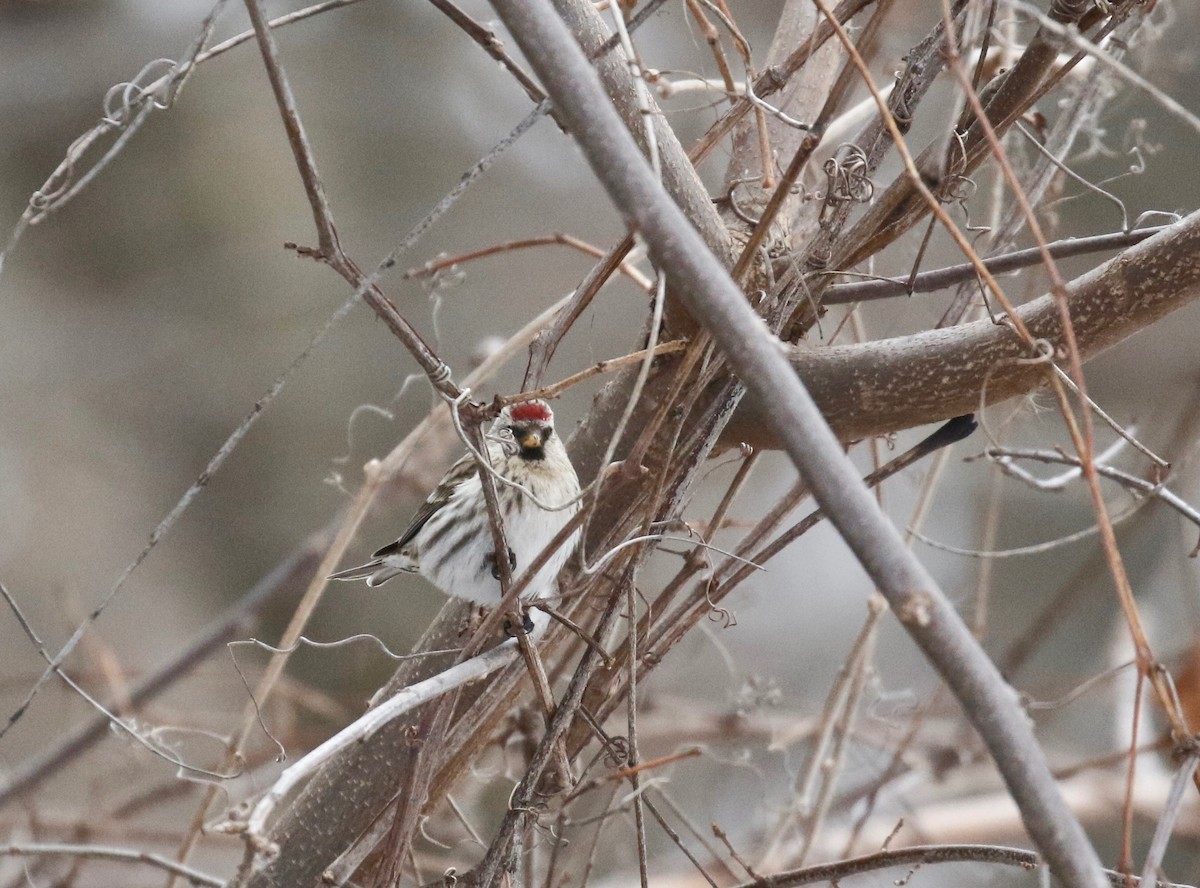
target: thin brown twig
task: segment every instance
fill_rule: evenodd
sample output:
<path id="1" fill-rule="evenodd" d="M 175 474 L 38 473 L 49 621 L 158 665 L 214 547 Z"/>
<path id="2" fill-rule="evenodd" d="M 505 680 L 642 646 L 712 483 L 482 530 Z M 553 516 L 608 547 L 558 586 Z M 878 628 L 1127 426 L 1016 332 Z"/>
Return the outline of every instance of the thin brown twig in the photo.
<path id="1" fill-rule="evenodd" d="M 94 859 L 129 864 L 149 865 L 185 879 L 192 885 L 218 887 L 226 884 L 224 880 L 168 859 L 158 854 L 136 849 L 127 849 L 103 846 L 57 843 L 13 843 L 0 846 L 0 856 L 35 857 L 66 857 L 74 859 Z"/>
<path id="2" fill-rule="evenodd" d="M 505 52 L 503 43 L 492 30 L 479 23 L 450 0 L 428 0 L 431 4 L 457 25 L 490 56 L 504 67 L 515 79 L 529 98 L 536 104 L 541 102 L 546 98 L 544 93 L 531 77 Z"/>
<path id="3" fill-rule="evenodd" d="M 1022 849 L 991 845 L 931 845 L 883 851 L 846 860 L 779 873 L 739 885 L 737 888 L 787 888 L 823 882 L 837 882 L 850 876 L 900 866 L 920 866 L 944 863 L 965 862 L 989 863 L 1020 868 L 1027 871 L 1036 870 L 1045 863 L 1038 853 Z M 1108 882 L 1116 888 L 1127 885 L 1126 879 L 1130 877 L 1133 885 L 1138 885 L 1141 880 L 1110 870 L 1105 870 Z M 1159 882 L 1156 888 L 1188 888 L 1188 886 Z"/>
<path id="4" fill-rule="evenodd" d="M 1091 757 L 1067 767 L 1058 768 L 1054 771 L 1056 779 L 1064 781 L 1090 770 L 1106 769 L 1116 764 L 1124 763 L 1130 757 L 1130 750 L 1126 748 L 1109 754 Z M 1134 751 L 1134 755 L 1140 755 L 1162 752 L 1170 749 L 1174 744 L 1170 736 L 1163 736 L 1158 739 L 1140 744 Z"/>
<path id="5" fill-rule="evenodd" d="M 684 843 L 679 835 L 669 824 L 662 814 L 649 798 L 645 798 L 644 803 L 646 808 L 656 820 L 661 828 L 676 846 L 688 859 L 700 875 L 713 888 L 718 888 L 717 883 L 707 871 L 701 862 Z"/>
<path id="6" fill-rule="evenodd" d="M 738 544 L 735 554 L 741 557 L 747 556 L 753 546 L 758 545 L 765 536 L 777 529 L 787 515 L 795 508 L 808 492 L 804 481 L 797 481 L 762 518 L 746 533 Z M 656 599 L 656 607 L 663 616 L 659 619 L 660 624 L 668 614 L 667 609 L 684 584 L 704 566 L 706 560 L 702 550 L 695 550 L 677 573 L 664 587 Z M 759 451 L 753 451 L 750 457 L 745 461 L 727 490 L 719 507 L 727 511 L 736 495 L 740 490 L 753 466 L 746 464 L 757 462 Z M 709 536 L 713 534 L 715 521 L 709 521 Z M 655 656 L 660 658 L 663 652 L 655 644 Z"/>
<path id="7" fill-rule="evenodd" d="M 1162 862 L 1177 819 L 1183 805 L 1185 793 L 1189 785 L 1193 783 L 1198 761 L 1197 751 L 1194 747 L 1180 765 L 1172 783 L 1167 800 L 1151 841 L 1142 870 L 1141 879 L 1143 883 L 1154 882 L 1161 871 Z"/>
<path id="8" fill-rule="evenodd" d="M 777 185 L 775 157 L 772 152 L 770 137 L 770 130 L 764 109 L 761 102 L 755 102 L 753 111 L 758 138 L 759 163 L 760 175 L 759 187 L 765 190 L 772 189 Z M 733 18 L 725 0 L 714 0 L 723 14 L 723 19 L 729 27 L 741 56 L 747 82 L 756 82 L 759 74 L 752 65 L 751 55 L 749 43 L 734 25 Z M 731 97 L 731 104 L 735 103 L 735 99 Z"/>
<path id="9" fill-rule="evenodd" d="M 653 796 L 663 803 L 685 828 L 690 835 L 696 839 L 707 852 L 714 863 L 726 871 L 731 880 L 735 881 L 740 877 L 724 859 L 719 849 L 714 843 L 692 820 L 687 813 L 672 797 L 661 782 L 653 787 Z M 697 867 L 703 876 L 711 878 L 702 868 Z"/>
<path id="10" fill-rule="evenodd" d="M 749 42 L 737 24 L 729 7 L 726 0 L 701 0 L 702 4 L 708 7 L 719 19 L 729 32 L 743 64 L 750 70 L 752 50 Z"/>
<path id="11" fill-rule="evenodd" d="M 549 245 L 562 245 L 570 247 L 598 259 L 604 259 L 605 253 L 600 248 L 567 234 L 557 232 L 549 235 L 510 241 L 452 256 L 442 256 L 411 268 L 404 272 L 404 279 L 419 279 L 432 276 L 441 271 L 471 261 L 507 252 Z M 634 266 L 626 262 L 622 262 L 616 267 L 640 288 L 648 292 L 652 291 L 654 283 Z"/>
<path id="12" fill-rule="evenodd" d="M 584 311 L 632 249 L 634 241 L 632 235 L 626 235 L 621 242 L 606 253 L 601 261 L 590 271 L 577 288 L 570 301 L 550 327 L 542 332 L 530 348 L 530 358 L 521 388 L 539 386 L 560 343 Z M 627 30 L 632 32 L 660 7 L 666 0 L 651 0 L 628 22 Z M 607 39 L 593 56 L 593 62 L 602 58 L 619 44 L 619 36 L 614 34 Z"/>
<path id="13" fill-rule="evenodd" d="M 650 812 L 666 835 L 688 860 L 705 881 L 713 888 L 718 888 L 717 884 L 693 852 L 689 849 L 680 836 L 670 825 L 654 803 L 637 786 L 638 774 L 637 770 L 627 769 L 631 772 L 623 777 L 634 786 L 635 799 L 642 795 L 645 809 Z M 605 749 L 614 750 L 618 748 L 614 740 L 600 725 L 596 720 L 587 715 L 586 710 L 581 707 L 580 712 L 585 715 L 585 721 Z M 662 799 L 706 848 L 711 852 L 711 848 L 697 832 L 666 794 L 659 793 Z M 606 782 L 602 777 L 589 782 L 595 786 Z M 718 859 L 718 861 L 728 871 L 728 866 Z"/>
<path id="14" fill-rule="evenodd" d="M 736 102 L 737 87 L 720 41 L 720 33 L 705 14 L 699 0 L 686 0 L 686 8 L 698 25 L 713 55 L 724 84 L 725 90 L 731 104 Z"/>
<path id="15" fill-rule="evenodd" d="M 795 186 L 803 169 L 820 143 L 830 122 L 841 108 L 846 95 L 857 78 L 857 72 L 852 61 L 848 59 L 827 94 L 822 106 L 763 211 L 735 267 L 733 274 L 734 279 L 743 282 L 755 252 L 765 240 L 771 224 Z M 859 36 L 860 53 L 872 54 L 876 45 L 880 29 L 893 4 L 893 0 L 876 0 L 875 8 Z"/>
<path id="16" fill-rule="evenodd" d="M 654 357 L 684 352 L 689 344 L 686 340 L 674 340 L 666 343 L 661 343 L 649 350 L 644 349 L 616 358 L 603 360 L 585 369 L 548 386 L 507 396 L 497 396 L 494 402 L 500 408 L 513 404 L 536 399 L 554 399 L 567 389 L 594 376 L 611 372 L 630 365 L 639 363 L 645 360 L 648 354 Z"/>
<path id="17" fill-rule="evenodd" d="M 626 587 L 625 603 L 630 655 L 628 662 L 626 708 L 627 777 L 633 788 L 634 815 L 638 866 L 641 888 L 649 888 L 648 855 L 645 826 L 644 801 L 641 784 L 642 763 L 640 759 L 640 747 L 638 735 L 637 712 L 640 701 L 637 681 L 639 624 L 637 610 L 637 589 L 631 581 Z M 650 530 L 647 525 L 642 530 Z"/>
<path id="18" fill-rule="evenodd" d="M 887 606 L 877 594 L 869 599 L 868 613 L 827 692 L 805 766 L 796 777 L 794 799 L 773 826 L 764 851 L 759 856 L 760 866 L 769 866 L 779 853 L 788 834 L 803 813 L 807 822 L 805 832 L 793 863 L 802 864 L 807 857 L 828 812 L 844 745 L 844 739 L 849 735 L 849 721 L 858 702 L 874 646 L 875 628 Z"/>
<path id="19" fill-rule="evenodd" d="M 317 229 L 320 254 L 327 261 L 332 261 L 340 254 L 341 250 L 331 211 L 309 142 L 306 136 L 290 86 L 279 62 L 278 52 L 273 35 L 258 0 L 246 0 L 246 5 L 266 67 L 267 73 L 304 188 Z"/>
<path id="20" fill-rule="evenodd" d="M 592 841 L 587 855 L 584 869 L 580 880 L 582 888 L 586 888 L 590 875 L 596 864 L 600 848 L 600 838 L 605 828 L 610 822 L 610 818 L 600 818 L 596 824 L 596 829 L 592 837 Z M 604 806 L 606 810 L 611 806 L 619 787 L 614 786 L 608 799 Z"/>
<path id="21" fill-rule="evenodd" d="M 703 752 L 699 747 L 693 747 L 686 750 L 649 760 L 636 763 L 604 776 L 604 780 L 618 780 L 628 778 L 646 771 L 672 764 L 681 760 L 698 756 Z"/>
<path id="22" fill-rule="evenodd" d="M 760 157 L 760 177 L 759 187 L 765 190 L 774 188 L 777 183 L 775 175 L 775 163 L 770 144 L 770 130 L 761 98 L 753 103 L 753 110 L 758 138 L 758 149 Z M 745 73 L 746 82 L 753 83 L 758 80 L 758 75 L 752 63 L 751 50 L 749 43 L 736 24 L 725 0 L 699 0 L 715 11 L 729 31 L 741 58 Z M 733 82 L 730 77 L 726 82 L 726 89 L 731 105 L 737 102 L 737 89 L 730 90 Z"/>
<path id="23" fill-rule="evenodd" d="M 847 304 L 932 292 L 966 281 L 977 279 L 977 268 L 972 262 L 919 273 L 915 278 L 907 280 L 884 278 L 851 281 L 832 285 L 825 291 L 821 301 L 824 305 Z M 1054 259 L 1068 258 L 1102 251 L 1124 249 L 1169 228 L 1165 225 L 1100 235 L 1068 238 L 1047 244 L 1046 249 Z M 1044 262 L 1044 252 L 1041 247 L 1033 247 L 982 259 L 983 265 L 994 274 L 1000 274 L 1040 264 Z M 848 276 L 849 272 L 833 272 Z"/>
<path id="24" fill-rule="evenodd" d="M 1138 745 L 1146 683 L 1144 673 L 1139 669 L 1136 679 L 1129 731 L 1130 735 L 1125 769 L 1124 792 L 1121 809 L 1121 838 L 1117 869 L 1126 874 L 1133 872 L 1134 865 L 1132 848 L 1134 821 L 1134 797 L 1138 759 L 1135 753 Z"/>
<path id="25" fill-rule="evenodd" d="M 987 637 L 995 561 L 991 559 L 982 559 L 978 570 L 976 584 L 972 601 L 971 627 L 975 635 L 982 643 Z M 1002 473 L 998 467 L 993 467 L 988 480 L 988 489 L 984 514 L 984 522 L 980 535 L 979 549 L 986 551 L 996 548 L 996 543 L 999 531 L 1003 500 Z"/>
<path id="26" fill-rule="evenodd" d="M 714 821 L 711 825 L 712 832 L 726 847 L 730 855 L 746 872 L 754 881 L 761 881 L 762 877 L 755 870 L 738 852 L 730 839 L 724 830 Z"/>
<path id="27" fill-rule="evenodd" d="M 376 285 L 378 273 L 368 278 L 341 249 L 331 211 L 317 167 L 314 154 L 305 133 L 289 82 L 281 64 L 277 47 L 258 0 L 245 0 L 291 150 L 307 196 L 318 236 L 318 249 L 297 248 L 299 252 L 324 262 L 350 283 L 404 345 L 425 372 L 434 388 L 451 401 L 462 393 L 451 379 L 451 371 Z"/>
<path id="28" fill-rule="evenodd" d="M 552 691 L 541 656 L 536 646 L 525 631 L 518 629 L 516 636 L 521 653 L 543 711 L 545 725 L 549 727 L 556 707 Z M 575 781 L 562 738 L 554 747 L 549 767 L 554 775 L 552 782 L 557 785 L 569 786 Z"/>
<path id="29" fill-rule="evenodd" d="M 873 671 L 872 663 L 876 646 L 878 622 L 887 609 L 885 600 L 877 592 L 868 597 L 868 615 L 849 655 L 848 678 L 836 717 L 831 726 L 831 741 L 820 765 L 821 781 L 796 863 L 802 864 L 814 846 L 818 835 L 833 804 L 838 775 L 844 765 L 851 735 L 862 697 Z"/>
<path id="30" fill-rule="evenodd" d="M 529 361 L 521 388 L 526 389 L 532 386 L 540 386 L 551 361 L 560 343 L 632 249 L 634 244 L 633 236 L 630 234 L 608 252 L 599 263 L 590 270 L 573 294 L 570 301 L 558 315 L 551 326 L 541 332 L 531 346 Z"/>
<path id="31" fill-rule="evenodd" d="M 1166 488 L 1164 479 L 1153 482 L 1104 464 L 1097 464 L 1096 469 L 1100 475 L 1116 482 L 1128 489 L 1147 496 L 1158 498 L 1188 521 L 1200 527 L 1200 511 Z M 1082 469 L 1082 461 L 1078 457 L 1057 451 L 1024 448 L 990 447 L 984 451 L 983 456 L 996 462 L 1003 471 L 1015 460 L 1028 460 L 1045 463 L 1064 465 Z"/>
<path id="32" fill-rule="evenodd" d="M 559 610 L 551 607 L 544 601 L 538 601 L 537 608 L 547 613 L 550 617 L 564 626 L 581 641 L 595 652 L 602 660 L 606 668 L 610 667 L 612 662 L 608 654 L 600 644 L 584 629 Z"/>

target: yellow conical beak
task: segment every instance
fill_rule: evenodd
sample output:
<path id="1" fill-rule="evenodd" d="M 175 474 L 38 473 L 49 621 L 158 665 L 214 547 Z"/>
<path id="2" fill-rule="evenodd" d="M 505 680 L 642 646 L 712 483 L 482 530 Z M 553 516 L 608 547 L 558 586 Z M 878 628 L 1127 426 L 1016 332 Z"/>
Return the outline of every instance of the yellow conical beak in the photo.
<path id="1" fill-rule="evenodd" d="M 523 449 L 530 450 L 536 449 L 542 446 L 542 439 L 541 434 L 537 431 L 529 431 L 520 439 L 520 445 Z"/>

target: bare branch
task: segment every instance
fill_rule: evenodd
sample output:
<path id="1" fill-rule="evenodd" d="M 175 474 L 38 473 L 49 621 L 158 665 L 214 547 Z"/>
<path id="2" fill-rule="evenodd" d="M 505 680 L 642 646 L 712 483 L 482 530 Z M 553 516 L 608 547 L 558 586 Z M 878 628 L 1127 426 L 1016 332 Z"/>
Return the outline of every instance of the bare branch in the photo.
<path id="1" fill-rule="evenodd" d="M 810 392 L 840 439 L 851 440 L 934 422 L 1038 389 L 1046 383 L 1046 370 L 1006 325 L 983 321 L 866 343 L 815 348 L 806 345 L 788 346 L 789 361 Z M 1066 285 L 1066 296 L 1083 360 L 1090 358 L 1200 297 L 1200 213 L 1194 213 Z M 1051 294 L 1017 307 L 1015 315 L 1035 339 L 1046 342 L 1046 353 L 1055 354 L 1063 345 L 1060 317 Z M 744 441 L 759 449 L 778 449 L 781 441 L 764 428 L 751 410 L 731 421 L 724 438 L 731 445 Z"/>
<path id="2" fill-rule="evenodd" d="M 404 274 L 405 279 L 419 279 L 433 276 L 441 271 L 473 260 L 506 252 L 540 246 L 557 244 L 571 247 L 597 259 L 602 259 L 605 255 L 604 251 L 567 234 L 556 233 L 551 235 L 511 241 L 453 256 L 440 256 L 421 265 L 408 269 Z M 618 269 L 643 290 L 652 291 L 653 283 L 633 265 L 622 261 Z"/>
<path id="3" fill-rule="evenodd" d="M 282 67 L 272 33 L 258 0 L 245 0 L 284 126 L 309 202 L 317 232 L 319 245 L 316 251 L 301 250 L 327 264 L 355 287 L 355 297 L 362 296 L 405 346 L 428 376 L 435 389 L 452 401 L 461 392 L 451 380 L 451 371 L 376 285 L 379 273 L 395 259 L 389 257 L 375 274 L 368 277 L 342 252 L 332 215 L 317 168 L 314 155 L 304 131 L 290 86 Z"/>
<path id="4" fill-rule="evenodd" d="M 1010 690 L 923 566 L 918 563 L 867 491 L 811 397 L 789 367 L 779 341 L 770 335 L 725 271 L 650 173 L 567 29 L 545 0 L 496 0 L 495 7 L 514 34 L 614 202 L 646 240 L 655 262 L 679 283 L 688 308 L 714 338 L 746 386 L 758 396 L 770 424 L 830 517 L 907 629 L 942 675 L 984 740 L 1023 813 L 1026 825 L 1059 878 L 1072 887 L 1105 885 L 1098 856 L 1059 793 L 1035 739 Z"/>
<path id="5" fill-rule="evenodd" d="M 1043 862 L 1037 853 L 1022 849 L 987 845 L 940 845 L 936 846 L 921 846 L 885 851 L 833 863 L 819 865 L 782 873 L 742 884 L 737 888 L 795 888 L 802 885 L 826 882 L 837 882 L 849 876 L 897 866 L 915 867 L 932 864 L 959 862 L 979 862 L 1018 867 L 1025 870 L 1036 870 Z M 1137 878 L 1106 869 L 1104 883 L 1119 888 L 1128 885 L 1131 879 L 1134 885 L 1141 884 Z M 1159 882 L 1151 882 L 1159 888 L 1190 888 L 1188 886 Z"/>
<path id="6" fill-rule="evenodd" d="M 156 854 L 139 850 L 102 846 L 50 843 L 16 843 L 0 846 L 0 856 L 37 857 L 66 857 L 70 858 L 104 860 L 130 864 L 142 864 L 154 867 L 185 879 L 192 885 L 220 887 L 225 884 L 223 880 Z"/>
<path id="7" fill-rule="evenodd" d="M 975 280 L 978 276 L 975 265 L 970 262 L 921 273 L 905 280 L 886 278 L 846 282 L 832 285 L 824 293 L 821 300 L 823 305 L 848 304 L 937 291 L 961 282 Z M 1068 238 L 1050 243 L 1046 246 L 1051 256 L 1058 259 L 1129 247 L 1165 230 L 1169 227 L 1164 225 L 1108 234 Z M 995 275 L 1041 264 L 1043 255 L 1040 247 L 1033 247 L 983 259 L 983 265 Z"/>
<path id="8" fill-rule="evenodd" d="M 1186 519 L 1200 527 L 1200 511 L 1167 489 L 1164 481 L 1152 482 L 1097 461 L 1096 470 L 1100 475 L 1108 478 L 1135 492 L 1161 500 Z M 1081 469 L 1081 462 L 1078 457 L 1055 451 L 1014 448 L 992 447 L 985 451 L 984 456 L 995 461 L 1004 469 L 1017 459 L 1025 459 L 1039 462 L 1066 465 Z"/>
<path id="9" fill-rule="evenodd" d="M 315 535 L 298 551 L 278 565 L 244 595 L 241 599 L 182 651 L 131 688 L 128 697 L 129 706 L 136 709 L 146 704 L 193 669 L 227 641 L 244 632 L 255 622 L 260 611 L 294 590 L 299 579 L 315 572 L 318 555 L 332 534 L 332 529 L 327 529 Z M 56 742 L 35 759 L 7 776 L 4 785 L 0 787 L 0 807 L 35 788 L 108 734 L 110 722 L 106 716 L 100 715 L 83 724 Z"/>
<path id="10" fill-rule="evenodd" d="M 509 72 L 532 101 L 536 104 L 545 100 L 545 95 L 533 80 L 508 55 L 504 50 L 503 44 L 494 32 L 478 22 L 450 0 L 428 0 L 438 9 L 457 25 L 486 52 Z"/>

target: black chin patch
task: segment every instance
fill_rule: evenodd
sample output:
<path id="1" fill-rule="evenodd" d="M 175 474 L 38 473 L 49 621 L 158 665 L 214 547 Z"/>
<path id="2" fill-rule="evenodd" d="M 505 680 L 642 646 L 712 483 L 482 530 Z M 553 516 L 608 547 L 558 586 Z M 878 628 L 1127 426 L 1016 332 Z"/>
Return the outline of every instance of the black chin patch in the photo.
<path id="1" fill-rule="evenodd" d="M 545 459 L 545 453 L 543 445 L 537 447 L 521 448 L 519 455 L 524 461 L 539 461 Z"/>

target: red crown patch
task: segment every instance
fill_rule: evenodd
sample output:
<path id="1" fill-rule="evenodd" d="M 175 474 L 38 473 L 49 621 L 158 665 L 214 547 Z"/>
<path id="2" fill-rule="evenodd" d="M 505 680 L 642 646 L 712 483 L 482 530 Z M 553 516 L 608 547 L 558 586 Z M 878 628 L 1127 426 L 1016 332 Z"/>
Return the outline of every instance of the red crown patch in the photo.
<path id="1" fill-rule="evenodd" d="M 510 413 L 512 420 L 519 422 L 528 422 L 532 421 L 545 422 L 550 422 L 552 417 L 550 410 L 544 402 L 538 401 L 529 401 L 514 406 Z"/>

